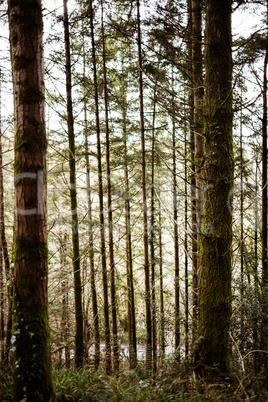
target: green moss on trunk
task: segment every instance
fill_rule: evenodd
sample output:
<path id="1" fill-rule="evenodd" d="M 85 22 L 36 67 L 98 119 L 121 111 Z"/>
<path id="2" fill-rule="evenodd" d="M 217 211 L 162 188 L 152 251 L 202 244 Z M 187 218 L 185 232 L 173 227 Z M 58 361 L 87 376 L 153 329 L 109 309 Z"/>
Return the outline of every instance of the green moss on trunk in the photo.
<path id="1" fill-rule="evenodd" d="M 231 269 L 232 235 L 231 197 L 233 182 L 234 167 L 232 135 L 232 69 L 231 46 L 231 0 L 206 0 L 205 58 L 206 78 L 205 87 L 206 91 L 204 108 L 205 116 L 205 151 L 204 162 L 201 174 L 204 187 L 204 201 L 200 242 L 200 263 L 201 273 L 200 294 L 199 339 L 202 339 L 198 356 L 205 365 L 216 366 L 223 372 L 229 371 L 229 329 L 231 313 Z"/>
<path id="2" fill-rule="evenodd" d="M 48 314 L 47 306 L 36 305 L 27 307 L 22 305 L 21 301 L 15 296 L 13 311 L 13 317 L 14 323 L 12 341 L 12 349 L 14 352 L 14 377 L 16 386 L 15 390 L 16 400 L 20 401 L 24 399 L 30 402 L 38 402 L 50 401 L 53 394 L 51 373 L 50 360 L 50 344 L 48 335 L 49 331 Z"/>
<path id="3" fill-rule="evenodd" d="M 48 316 L 47 271 L 47 222 L 46 199 L 46 149 L 47 145 L 45 128 L 44 99 L 44 73 L 42 47 L 42 0 L 8 0 L 8 11 L 14 92 L 15 130 L 15 160 L 14 164 L 15 182 L 14 247 L 13 255 L 14 267 L 13 333 L 12 342 L 14 355 L 14 381 L 16 401 L 40 402 L 53 400 L 54 396 L 51 372 L 49 326 Z"/>

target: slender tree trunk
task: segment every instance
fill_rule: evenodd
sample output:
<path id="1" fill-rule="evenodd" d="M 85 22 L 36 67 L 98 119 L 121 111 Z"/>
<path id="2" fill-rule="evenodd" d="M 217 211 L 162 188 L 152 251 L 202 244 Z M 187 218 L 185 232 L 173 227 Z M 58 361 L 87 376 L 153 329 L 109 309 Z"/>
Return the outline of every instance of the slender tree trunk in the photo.
<path id="1" fill-rule="evenodd" d="M 64 348 L 65 364 L 67 368 L 70 368 L 70 358 L 69 335 L 70 337 L 69 330 L 69 317 L 68 294 L 68 279 L 66 269 L 66 252 L 67 234 L 65 234 L 63 238 L 60 238 L 60 254 L 61 272 L 62 276 L 61 280 L 62 296 L 62 309 L 61 332 L 61 338 L 63 345 L 64 343 Z"/>
<path id="2" fill-rule="evenodd" d="M 163 362 L 163 360 L 165 356 L 165 312 L 164 308 L 163 277 L 163 254 L 162 233 L 162 222 L 161 205 L 159 201 L 159 264 L 160 284 L 160 317 L 161 315 L 160 324 L 160 342 L 161 358 Z"/>
<path id="3" fill-rule="evenodd" d="M 138 38 L 138 62 L 139 84 L 140 112 L 141 147 L 142 161 L 142 187 L 143 209 L 143 220 L 144 254 L 145 285 L 146 320 L 146 364 L 147 372 L 151 374 L 152 368 L 152 330 L 151 307 L 150 280 L 149 250 L 148 243 L 148 223 L 147 200 L 146 164 L 145 138 L 144 117 L 143 94 L 143 84 L 142 63 L 141 40 L 140 13 L 140 1 L 137 0 L 137 16 Z"/>
<path id="4" fill-rule="evenodd" d="M 197 254 L 198 250 L 197 245 L 197 231 L 196 208 L 196 187 L 195 172 L 194 151 L 195 147 L 194 142 L 194 133 L 193 126 L 191 123 L 190 132 L 191 156 L 191 214 L 192 236 L 192 306 L 193 304 L 192 313 L 192 346 L 196 338 L 197 331 L 198 317 L 198 267 Z M 190 95 L 190 122 L 193 123 L 193 114 L 194 108 L 192 95 Z"/>
<path id="5" fill-rule="evenodd" d="M 122 81 L 122 92 L 124 95 L 122 111 L 123 127 L 124 155 L 124 167 L 125 189 L 125 215 L 126 237 L 126 255 L 127 277 L 127 289 L 128 311 L 128 325 L 129 343 L 129 347 L 130 369 L 134 369 L 137 365 L 137 353 L 136 330 L 135 300 L 134 295 L 133 261 L 132 254 L 131 224 L 130 205 L 129 182 L 128 160 L 127 141 L 127 112 L 126 108 L 127 106 L 126 93 L 127 85 L 124 79 Z"/>
<path id="6" fill-rule="evenodd" d="M 5 302 L 4 289 L 4 272 L 3 268 L 2 249 L 0 244 L 0 354 L 1 364 L 4 360 L 5 356 L 4 342 L 5 338 L 5 318 L 4 320 L 5 314 L 5 305 L 4 300 Z"/>
<path id="7" fill-rule="evenodd" d="M 151 219 L 150 242 L 150 247 L 151 269 L 151 284 L 152 306 L 152 340 L 153 370 L 153 376 L 155 376 L 157 371 L 157 345 L 156 322 L 156 307 L 155 284 L 155 127 L 156 105 L 156 88 L 154 89 L 153 110 L 152 135 L 151 166 Z"/>
<path id="8" fill-rule="evenodd" d="M 47 145 L 45 125 L 44 76 L 42 27 L 42 5 L 40 0 L 25 0 L 21 2 L 8 1 L 8 10 L 12 67 L 15 122 L 15 140 L 14 144 L 15 158 L 14 166 L 15 182 L 14 246 L 13 257 L 15 270 L 14 283 L 13 317 L 14 377 L 15 401 L 48 401 L 54 398 L 51 370 L 48 307 L 47 280 L 48 268 L 47 230 L 46 185 L 46 149 Z"/>
<path id="9" fill-rule="evenodd" d="M 90 177 L 91 173 L 90 172 L 89 153 L 88 134 L 87 106 L 87 95 L 85 90 L 84 99 L 84 125 L 85 151 L 86 173 L 87 196 L 88 210 L 88 222 L 89 244 L 89 251 L 90 273 L 90 281 L 91 295 L 93 315 L 94 337 L 94 367 L 96 371 L 99 367 L 100 359 L 100 342 L 99 319 L 98 306 L 96 289 L 95 270 L 94 248 L 93 239 L 93 232 L 92 211 L 91 188 Z M 86 69 L 85 50 L 84 48 L 83 65 L 83 71 L 84 81 L 86 78 Z"/>
<path id="10" fill-rule="evenodd" d="M 189 349 L 189 291 L 188 268 L 188 183 L 188 178 L 187 171 L 188 173 L 187 158 L 187 128 L 185 123 L 184 153 L 185 155 L 184 167 L 185 183 L 184 181 L 185 187 L 185 205 L 184 228 L 185 232 L 184 243 L 185 265 L 185 358 L 188 359 Z"/>
<path id="11" fill-rule="evenodd" d="M 261 346 L 262 350 L 267 351 L 268 347 L 268 336 L 267 332 L 268 324 L 268 260 L 267 262 L 268 254 L 267 249 L 268 245 L 267 226 L 267 187 L 267 75 L 268 53 L 268 45 L 267 43 L 264 64 L 263 89 L 263 107 L 262 130 L 263 143 L 262 144 L 262 313 L 261 336 Z M 263 353 L 262 358 L 265 370 L 268 371 L 268 358 L 266 353 Z M 268 18 L 268 0 L 266 4 L 267 9 L 266 14 L 266 18 Z M 267 34 L 266 40 L 268 40 L 268 32 Z"/>
<path id="12" fill-rule="evenodd" d="M 76 367 L 81 367 L 83 364 L 83 351 L 84 347 L 83 342 L 83 319 L 82 296 L 81 276 L 80 267 L 79 235 L 78 226 L 77 200 L 76 177 L 75 143 L 72 97 L 71 67 L 70 50 L 69 27 L 67 0 L 63 0 L 64 10 L 64 35 L 65 39 L 66 79 L 67 112 L 68 135 L 69 147 L 70 186 L 72 229 L 73 257 L 74 283 L 75 309 L 76 330 L 75 331 L 75 363 Z"/>
<path id="13" fill-rule="evenodd" d="M 202 182 L 200 177 L 201 173 L 201 165 L 204 151 L 203 146 L 202 106 L 204 94 L 203 83 L 203 79 L 202 34 L 202 0 L 191 0 L 191 26 L 192 48 L 192 72 L 193 94 L 193 112 L 194 160 L 193 166 L 195 177 L 195 179 L 192 184 L 194 188 L 192 191 L 195 199 L 193 207 L 195 207 L 194 227 L 196 232 L 193 241 L 196 242 L 193 252 L 196 253 L 193 257 L 193 341 L 197 330 L 198 308 L 200 264 L 200 260 L 198 251 L 200 240 L 200 232 L 202 221 Z"/>
<path id="14" fill-rule="evenodd" d="M 176 132 L 175 117 L 172 117 L 172 149 L 173 147 L 172 156 L 172 164 L 173 186 L 173 205 L 174 243 L 174 264 L 175 284 L 174 282 L 175 290 L 175 351 L 177 360 L 181 359 L 180 358 L 180 309 L 180 290 L 179 267 L 179 252 L 178 229 L 178 210 L 177 187 L 177 180 L 176 157 Z M 174 92 L 174 84 L 173 69 L 172 71 L 172 88 Z M 174 109 L 174 99 L 173 102 L 173 111 Z"/>
<path id="15" fill-rule="evenodd" d="M 103 0 L 101 0 L 101 21 L 102 39 L 103 61 L 104 90 L 105 112 L 105 121 L 106 143 L 106 162 L 107 184 L 108 215 L 109 227 L 109 246 L 110 268 L 111 292 L 112 325 L 113 343 L 113 363 L 115 373 L 119 370 L 119 350 L 118 345 L 117 322 L 117 310 L 116 306 L 117 304 L 115 282 L 115 272 L 114 251 L 113 228 L 112 200 L 112 186 L 111 182 L 110 159 L 109 119 L 108 112 L 108 95 L 107 84 L 106 61 L 106 53 L 105 38 L 103 16 Z"/>
<path id="16" fill-rule="evenodd" d="M 85 138 L 85 150 L 86 172 L 87 197 L 88 207 L 88 222 L 89 244 L 89 251 L 90 273 L 90 278 L 91 294 L 93 315 L 94 337 L 94 365 L 96 371 L 99 367 L 100 359 L 100 342 L 99 321 L 99 317 L 98 308 L 96 287 L 95 272 L 94 247 L 93 240 L 93 233 L 92 210 L 91 190 L 90 177 L 89 150 L 88 139 L 88 133 L 87 110 L 87 106 L 86 97 L 85 95 L 84 106 L 84 118 L 85 130 L 84 134 Z"/>
<path id="17" fill-rule="evenodd" d="M 234 166 L 232 132 L 232 67 L 231 38 L 231 0 L 206 0 L 205 58 L 206 81 L 205 112 L 205 149 L 204 164 L 202 170 L 202 179 L 205 183 L 202 228 L 200 239 L 200 260 L 201 268 L 199 334 L 201 363 L 210 366 L 216 364 L 221 371 L 226 372 L 229 368 L 229 331 L 231 312 L 231 275 L 232 243 L 232 216 L 230 195 L 233 184 Z"/>
<path id="18" fill-rule="evenodd" d="M 100 128 L 99 115 L 98 87 L 97 76 L 95 46 L 94 32 L 93 15 L 92 0 L 89 1 L 90 11 L 90 23 L 91 29 L 92 51 L 92 57 L 94 80 L 95 113 L 96 119 L 97 148 L 98 169 L 99 191 L 100 224 L 101 234 L 101 254 L 102 268 L 103 284 L 104 306 L 105 335 L 106 368 L 106 373 L 109 374 L 111 373 L 111 353 L 110 330 L 109 312 L 108 291 L 107 266 L 106 261 L 105 236 L 104 219 L 103 192 L 103 185 L 101 153 Z"/>
<path id="19" fill-rule="evenodd" d="M 244 209 L 244 201 L 243 178 L 243 141 L 242 118 L 242 111 L 241 109 L 240 130 L 240 268 L 241 282 L 240 287 L 241 285 L 241 291 L 240 295 L 241 299 L 240 304 L 241 302 L 241 322 L 240 329 L 241 333 L 242 349 L 243 350 L 244 327 Z"/>
<path id="20" fill-rule="evenodd" d="M 2 99 L 1 95 L 2 73 L 0 68 L 0 223 L 1 227 L 0 248 L 0 350 L 1 362 L 5 361 L 4 360 L 5 354 L 4 346 L 5 334 L 5 298 L 4 293 L 5 295 L 4 282 L 4 271 L 2 253 L 3 246 L 2 245 L 2 229 L 4 226 L 2 223 L 4 219 L 4 215 L 3 211 L 4 205 L 3 195 L 4 191 L 3 186 L 3 172 L 2 168 L 3 164 L 2 152 L 3 154 L 2 145 Z"/>
<path id="21" fill-rule="evenodd" d="M 255 183 L 255 221 L 254 244 L 254 293 L 255 309 L 255 313 L 253 319 L 253 327 L 252 331 L 253 343 L 253 350 L 260 350 L 259 341 L 259 334 L 258 325 L 259 321 L 258 316 L 258 310 L 260 298 L 259 297 L 259 289 L 258 266 L 258 167 L 257 154 L 256 156 L 256 160 Z M 258 354 L 254 352 L 254 370 L 256 375 L 260 370 L 260 359 Z"/>
<path id="22" fill-rule="evenodd" d="M 7 286 L 8 312 L 7 327 L 3 334 L 6 340 L 5 345 L 5 349 L 6 363 L 8 363 L 9 358 L 12 324 L 12 306 L 11 289 L 12 285 L 10 268 L 10 264 L 8 252 L 8 248 L 6 239 L 5 228 L 4 196 L 3 167 L 3 163 L 2 136 L 2 124 L 1 107 L 2 105 L 1 96 L 2 73 L 0 69 L 0 240 L 1 252 L 3 260 L 3 279 L 4 277 L 4 271 L 5 269 L 5 274 Z M 5 293 L 4 286 L 2 283 L 3 287 L 3 294 Z M 2 350 L 4 352 L 4 344 Z M 4 343 L 4 337 L 3 340 Z"/>

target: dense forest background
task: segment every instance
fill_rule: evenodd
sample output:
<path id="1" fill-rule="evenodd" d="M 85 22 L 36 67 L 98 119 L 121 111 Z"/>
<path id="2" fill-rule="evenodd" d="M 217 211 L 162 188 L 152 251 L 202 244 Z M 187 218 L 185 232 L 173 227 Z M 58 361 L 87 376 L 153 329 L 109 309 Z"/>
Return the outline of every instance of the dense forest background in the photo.
<path id="1" fill-rule="evenodd" d="M 167 366 L 181 372 L 192 366 L 197 373 L 202 365 L 202 336 L 198 328 L 200 293 L 200 237 L 210 236 L 210 223 L 201 232 L 201 224 L 205 199 L 210 187 L 202 177 L 204 161 L 204 123 L 207 115 L 204 49 L 205 6 L 202 1 L 132 1 L 114 0 L 57 2 L 43 2 L 46 124 L 47 141 L 48 277 L 48 297 L 52 367 L 56 368 L 90 367 L 110 375 L 122 372 L 127 367 L 144 372 L 155 380 Z M 232 6 L 232 46 L 233 70 L 232 87 L 234 180 L 226 200 L 226 206 L 232 218 L 232 267 L 230 328 L 228 346 L 232 370 L 246 377 L 251 373 L 265 375 L 267 348 L 267 266 L 267 64 L 268 60 L 267 29 L 268 2 L 264 1 L 233 1 Z M 0 359 L 5 366 L 11 364 L 16 332 L 11 326 L 14 238 L 14 126 L 11 67 L 9 44 L 7 2 L 1 1 L 0 117 L 0 218 L 1 224 L 0 277 Z M 229 364 L 222 357 L 217 370 L 230 372 Z M 241 382 L 240 387 L 246 396 L 247 392 Z M 36 175 L 37 184 L 43 178 Z"/>

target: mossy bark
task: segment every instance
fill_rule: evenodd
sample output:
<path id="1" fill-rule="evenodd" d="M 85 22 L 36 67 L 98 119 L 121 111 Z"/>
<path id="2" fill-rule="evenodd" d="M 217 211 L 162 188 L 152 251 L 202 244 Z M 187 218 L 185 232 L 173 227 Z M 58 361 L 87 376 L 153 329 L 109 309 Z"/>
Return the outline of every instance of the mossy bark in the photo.
<path id="1" fill-rule="evenodd" d="M 201 173 L 204 187 L 204 199 L 201 234 L 200 239 L 200 260 L 201 268 L 199 334 L 202 347 L 199 354 L 203 363 L 210 366 L 217 365 L 220 370 L 228 372 L 229 360 L 229 348 L 228 344 L 231 309 L 231 271 L 232 237 L 231 195 L 234 167 L 232 133 L 232 67 L 231 44 L 231 0 L 206 0 L 205 61 L 206 78 L 205 87 L 205 104 L 204 108 L 205 116 L 205 151 L 203 168 Z"/>
<path id="2" fill-rule="evenodd" d="M 9 0 L 8 5 L 8 11 L 13 72 L 14 103 L 15 117 L 15 205 L 14 228 L 14 251 L 13 255 L 14 267 L 13 335 L 12 340 L 14 355 L 14 379 L 16 400 L 39 401 L 50 401 L 54 397 L 51 372 L 47 287 L 47 223 L 46 200 L 46 148 L 44 98 L 44 80 L 42 34 L 42 9 L 40 0 Z M 18 57 L 28 63 L 18 63 Z"/>

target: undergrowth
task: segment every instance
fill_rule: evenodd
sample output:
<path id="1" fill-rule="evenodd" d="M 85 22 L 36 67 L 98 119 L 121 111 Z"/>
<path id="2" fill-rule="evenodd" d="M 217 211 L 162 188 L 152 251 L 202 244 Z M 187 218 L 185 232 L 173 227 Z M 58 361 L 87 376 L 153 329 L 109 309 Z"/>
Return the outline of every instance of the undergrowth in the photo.
<path id="1" fill-rule="evenodd" d="M 125 370 L 116 376 L 108 376 L 100 372 L 95 372 L 89 367 L 81 369 L 71 369 L 61 368 L 53 371 L 56 397 L 56 401 L 60 402 L 67 401 L 72 402 L 85 401 L 100 402 L 131 401 L 135 402 L 156 401 L 163 401 L 167 402 L 180 401 L 209 401 L 213 402 L 218 401 L 268 401 L 268 393 L 261 384 L 263 384 L 261 375 L 257 378 L 249 373 L 245 375 L 234 373 L 229 376 L 224 378 L 211 371 L 207 375 L 199 376 L 193 371 L 187 370 L 181 371 L 174 365 L 170 364 L 169 366 L 161 368 L 154 380 L 146 378 L 143 366 L 140 366 L 135 370 Z M 12 373 L 3 367 L 0 371 L 0 402 L 14 402 Z"/>

